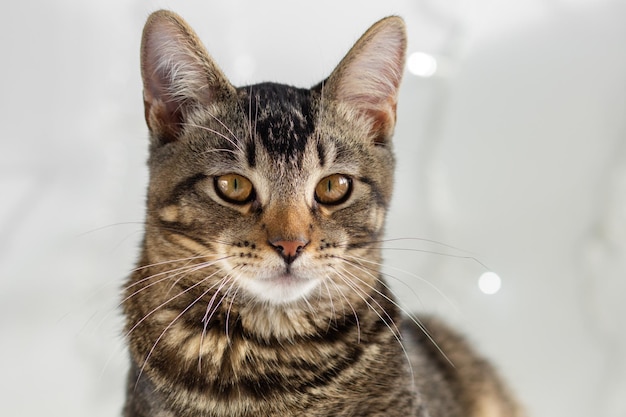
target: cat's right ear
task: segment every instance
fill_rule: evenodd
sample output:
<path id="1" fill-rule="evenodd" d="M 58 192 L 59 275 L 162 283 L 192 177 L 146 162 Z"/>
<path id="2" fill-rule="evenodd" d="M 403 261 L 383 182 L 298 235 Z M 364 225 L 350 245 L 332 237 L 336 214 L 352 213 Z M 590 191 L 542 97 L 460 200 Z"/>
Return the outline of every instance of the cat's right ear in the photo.
<path id="1" fill-rule="evenodd" d="M 383 19 L 373 25 L 355 44 L 326 81 L 325 85 L 329 95 L 334 99 L 346 105 L 361 115 L 368 124 L 373 143 L 377 145 L 384 145 L 388 143 L 392 136 L 396 120 L 396 109 L 400 84 L 403 74 L 407 41 L 404 21 L 400 17 L 392 16 Z"/>
<path id="2" fill-rule="evenodd" d="M 144 28 L 141 47 L 141 70 L 143 81 L 143 90 L 146 121 L 153 140 L 160 144 L 171 142 L 179 138 L 189 113 L 198 108 L 207 106 L 212 102 L 234 93 L 235 89 L 210 57 L 194 32 L 183 19 L 174 13 L 164 10 L 160 10 L 150 15 Z"/>

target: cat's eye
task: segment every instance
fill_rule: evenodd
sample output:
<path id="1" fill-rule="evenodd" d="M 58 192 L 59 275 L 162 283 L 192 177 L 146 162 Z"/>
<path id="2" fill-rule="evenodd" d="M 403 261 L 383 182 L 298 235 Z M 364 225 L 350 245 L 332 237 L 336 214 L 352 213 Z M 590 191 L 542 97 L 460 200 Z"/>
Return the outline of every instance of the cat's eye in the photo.
<path id="1" fill-rule="evenodd" d="M 215 189 L 218 196 L 229 203 L 238 204 L 244 204 L 250 202 L 254 197 L 254 189 L 250 180 L 238 174 L 227 174 L 215 177 L 214 182 Z"/>
<path id="2" fill-rule="evenodd" d="M 333 174 L 322 179 L 317 185 L 315 189 L 315 198 L 317 202 L 326 205 L 337 205 L 346 201 L 349 197 L 352 190 L 352 181 L 350 177 L 339 174 Z"/>

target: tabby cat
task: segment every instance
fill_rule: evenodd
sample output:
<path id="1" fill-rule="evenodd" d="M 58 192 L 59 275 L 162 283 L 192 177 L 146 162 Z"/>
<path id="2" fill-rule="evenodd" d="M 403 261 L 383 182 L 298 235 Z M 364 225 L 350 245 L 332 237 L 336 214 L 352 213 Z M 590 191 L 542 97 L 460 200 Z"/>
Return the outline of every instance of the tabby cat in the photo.
<path id="1" fill-rule="evenodd" d="M 157 11 L 149 17 L 143 33 L 141 56 L 146 121 L 150 132 L 149 182 L 145 231 L 139 263 L 125 287 L 124 311 L 131 358 L 124 417 L 394 416 L 519 416 L 518 408 L 488 364 L 476 356 L 459 337 L 434 320 L 404 320 L 380 272 L 384 220 L 392 193 L 394 162 L 391 139 L 395 124 L 398 89 L 403 72 L 406 41 L 403 19 L 396 17 L 383 18 L 364 34 L 327 79 L 308 90 L 269 82 L 236 89 L 212 60 L 190 27 L 171 11 Z"/>

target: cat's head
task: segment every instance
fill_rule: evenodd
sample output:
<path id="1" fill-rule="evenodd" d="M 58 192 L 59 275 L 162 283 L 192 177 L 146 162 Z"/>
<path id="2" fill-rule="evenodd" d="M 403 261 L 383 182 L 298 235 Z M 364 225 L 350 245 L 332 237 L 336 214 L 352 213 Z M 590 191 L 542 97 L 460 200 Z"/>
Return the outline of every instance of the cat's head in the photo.
<path id="1" fill-rule="evenodd" d="M 270 83 L 235 88 L 227 79 L 183 20 L 171 12 L 159 11 L 150 17 L 144 30 L 141 53 L 146 120 L 151 134 L 150 175 L 145 252 L 150 263 L 156 264 L 179 260 L 199 267 L 189 270 L 179 279 L 206 280 L 205 286 L 236 293 L 247 300 L 281 305 L 363 285 L 372 285 L 378 277 L 379 249 L 385 215 L 391 196 L 394 162 L 390 142 L 395 125 L 398 90 L 403 71 L 406 40 L 403 21 L 396 16 L 380 20 L 365 33 L 326 80 L 308 90 Z"/>

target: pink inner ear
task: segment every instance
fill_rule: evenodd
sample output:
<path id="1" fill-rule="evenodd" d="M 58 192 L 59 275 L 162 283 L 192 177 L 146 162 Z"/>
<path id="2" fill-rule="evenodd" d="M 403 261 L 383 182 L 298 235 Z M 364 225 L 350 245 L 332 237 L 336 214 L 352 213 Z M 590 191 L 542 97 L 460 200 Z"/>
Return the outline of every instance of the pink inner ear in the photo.
<path id="1" fill-rule="evenodd" d="M 173 142 L 178 136 L 182 119 L 181 110 L 181 103 L 174 99 L 173 92 L 173 80 L 171 74 L 173 63 L 181 55 L 178 49 L 182 47 L 177 42 L 176 28 L 172 22 L 166 19 L 154 19 L 147 24 L 143 34 L 141 65 L 144 88 L 144 106 L 146 122 L 152 134 L 163 142 Z"/>
<path id="2" fill-rule="evenodd" d="M 180 134 L 187 108 L 209 99 L 200 96 L 208 91 L 207 69 L 204 55 L 205 51 L 193 33 L 182 20 L 172 14 L 157 12 L 150 17 L 144 30 L 142 42 L 141 68 L 144 86 L 144 101 L 146 122 L 153 136 L 164 142 L 176 141 Z"/>
<path id="3" fill-rule="evenodd" d="M 396 103 L 392 103 L 390 111 L 380 111 L 370 110 L 366 112 L 372 121 L 371 131 L 375 134 L 374 139 L 374 145 L 385 145 L 393 133 L 393 130 L 395 126 L 396 118 Z"/>
<path id="4" fill-rule="evenodd" d="M 164 10 L 152 13 L 144 29 L 141 50 L 141 66 L 144 85 L 144 100 L 146 120 L 153 137 L 165 142 L 175 141 L 179 138 L 187 115 L 196 108 L 208 106 L 214 99 L 228 96 L 234 93 L 234 88 L 208 54 L 192 29 L 179 16 Z"/>
<path id="5" fill-rule="evenodd" d="M 144 99 L 145 119 L 151 133 L 158 138 L 161 143 L 167 143 L 175 141 L 178 137 L 182 124 L 182 114 L 173 106 L 156 99 L 148 100 Z"/>
<path id="6" fill-rule="evenodd" d="M 382 145 L 388 142 L 393 132 L 396 119 L 397 96 L 404 68 L 404 59 L 406 40 L 402 21 L 397 18 L 389 18 L 381 21 L 373 26 L 357 43 L 338 67 L 336 77 L 336 98 L 354 108 L 369 119 L 371 124 L 371 130 L 375 144 Z"/>

